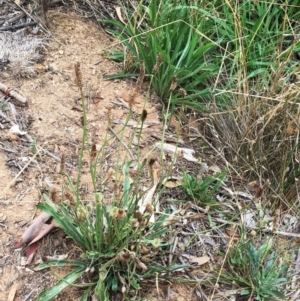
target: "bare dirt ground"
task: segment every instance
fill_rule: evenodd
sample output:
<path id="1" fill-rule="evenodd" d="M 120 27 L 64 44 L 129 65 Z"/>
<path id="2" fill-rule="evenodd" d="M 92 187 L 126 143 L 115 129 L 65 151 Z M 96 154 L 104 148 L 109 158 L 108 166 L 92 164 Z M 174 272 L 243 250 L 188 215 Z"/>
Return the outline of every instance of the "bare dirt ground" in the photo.
<path id="1" fill-rule="evenodd" d="M 87 122 L 91 138 L 100 146 L 106 130 L 108 120 L 124 120 L 128 113 L 128 98 L 133 88 L 130 83 L 123 81 L 105 81 L 104 75 L 119 72 L 118 66 L 102 57 L 103 50 L 114 42 L 93 23 L 82 20 L 74 14 L 66 13 L 57 9 L 49 12 L 52 35 L 44 52 L 44 59 L 36 65 L 37 75 L 28 79 L 12 77 L 9 73 L 4 73 L 0 81 L 7 86 L 16 89 L 28 99 L 28 107 L 16 107 L 18 113 L 26 125 L 28 133 L 36 141 L 36 145 L 16 140 L 9 132 L 9 124 L 0 131 L 2 145 L 13 150 L 19 150 L 17 154 L 5 151 L 0 152 L 0 263 L 0 301 L 8 300 L 15 295 L 15 300 L 33 300 L 42 289 L 56 282 L 49 272 L 36 272 L 35 268 L 43 256 L 58 254 L 68 252 L 71 258 L 75 248 L 68 241 L 62 240 L 63 233 L 57 230 L 39 243 L 38 251 L 32 264 L 26 267 L 22 263 L 24 252 L 14 246 L 26 228 L 37 214 L 35 206 L 39 201 L 41 191 L 59 183 L 60 162 L 38 151 L 40 146 L 60 158 L 64 153 L 66 162 L 72 165 L 76 164 L 82 136 L 82 114 L 80 92 L 75 83 L 74 63 L 79 62 L 81 67 L 85 95 L 88 102 Z M 161 124 L 157 110 L 158 103 L 147 102 L 146 107 L 148 114 L 147 121 L 151 126 L 149 131 L 143 134 L 143 152 L 146 152 L 153 143 L 150 133 L 161 131 Z M 133 108 L 137 116 L 141 113 L 145 102 L 145 95 L 139 94 L 134 99 Z M 10 188 L 9 184 L 37 150 L 35 159 Z M 67 295 L 62 296 L 57 300 L 78 300 L 70 291 Z M 89 180 L 86 176 L 85 190 L 89 191 Z M 114 157 L 114 148 L 108 150 L 108 155 Z M 77 171 L 73 168 L 67 168 L 71 174 Z M 186 295 L 184 288 L 177 296 Z M 113 129 L 118 130 L 118 125 L 112 124 Z"/>

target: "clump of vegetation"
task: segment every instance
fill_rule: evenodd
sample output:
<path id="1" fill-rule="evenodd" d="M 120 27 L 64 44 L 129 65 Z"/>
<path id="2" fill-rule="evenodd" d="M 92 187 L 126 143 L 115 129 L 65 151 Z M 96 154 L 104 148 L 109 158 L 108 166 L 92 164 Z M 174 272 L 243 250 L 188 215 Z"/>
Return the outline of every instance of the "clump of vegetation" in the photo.
<path id="1" fill-rule="evenodd" d="M 275 250 L 271 238 L 264 242 L 261 246 L 257 247 L 252 240 L 247 240 L 245 234 L 239 240 L 232 248 L 229 254 L 228 259 L 229 270 L 224 273 L 223 277 L 228 280 L 232 281 L 241 288 L 240 295 L 251 295 L 257 300 L 261 301 L 268 300 L 275 298 L 285 299 L 285 295 L 280 290 L 280 286 L 286 282 L 287 282 L 287 274 L 289 267 L 289 265 L 281 260 L 280 250 Z"/>
<path id="2" fill-rule="evenodd" d="M 216 8 L 219 18 L 227 22 L 218 22 L 218 30 L 227 42 L 225 51 L 221 49 L 223 60 L 213 91 L 215 99 L 215 104 L 212 108 L 213 117 L 208 117 L 206 127 L 208 135 L 213 146 L 221 152 L 229 162 L 233 163 L 243 176 L 252 180 L 258 180 L 272 198 L 282 204 L 295 204 L 298 187 L 297 180 L 299 176 L 298 151 L 299 119 L 297 118 L 299 109 L 299 85 L 298 81 L 299 71 L 297 67 L 298 63 L 296 54 L 299 50 L 300 45 L 294 33 L 299 31 L 300 24 L 296 21 L 300 16 L 296 1 L 289 3 L 244 1 L 233 6 L 229 2 Z M 218 105 L 221 101 L 227 104 L 226 111 Z"/>
<path id="3" fill-rule="evenodd" d="M 82 145 L 79 160 L 79 168 L 77 180 L 73 180 L 64 173 L 63 158 L 61 170 L 63 177 L 62 194 L 55 190 L 51 192 L 50 198 L 46 193 L 43 197 L 43 202 L 36 207 L 45 212 L 55 220 L 55 222 L 80 249 L 81 253 L 80 258 L 74 261 L 50 259 L 40 265 L 39 270 L 50 268 L 55 272 L 55 267 L 67 267 L 72 270 L 62 278 L 58 276 L 59 280 L 57 284 L 39 294 L 37 301 L 44 301 L 51 300 L 70 284 L 84 289 L 81 301 L 87 300 L 93 294 L 103 301 L 110 300 L 110 294 L 116 292 L 121 293 L 124 299 L 132 290 L 139 291 L 141 280 L 149 278 L 162 277 L 170 277 L 171 272 L 190 266 L 189 264 L 180 264 L 175 260 L 168 265 L 163 264 L 161 260 L 165 255 L 167 248 L 172 241 L 172 235 L 175 230 L 172 226 L 177 219 L 167 221 L 171 213 L 168 208 L 162 212 L 155 210 L 156 203 L 154 193 L 159 181 L 153 167 L 155 160 L 149 160 L 148 164 L 140 158 L 136 159 L 137 168 L 134 173 L 134 179 L 130 175 L 131 161 L 127 161 L 126 157 L 120 155 L 120 149 L 124 146 L 120 142 L 116 154 L 115 171 L 105 172 L 106 155 L 105 150 L 108 142 L 115 137 L 107 136 L 98 152 L 95 144 L 91 144 L 88 139 L 86 123 L 86 108 L 82 90 L 82 82 L 80 67 L 76 64 L 76 82 L 82 94 L 83 122 L 83 130 Z M 84 200 L 81 195 L 80 184 L 81 173 L 84 165 L 83 157 L 87 148 L 89 153 L 89 171 L 93 185 L 93 200 Z M 146 192 L 140 190 L 140 181 L 144 170 L 148 165 L 152 178 L 152 184 Z M 211 183 L 222 180 L 213 176 L 200 186 L 209 195 L 213 193 L 208 187 Z M 115 183 L 109 198 L 104 197 L 107 182 L 113 175 Z M 146 118 L 146 114 L 144 110 L 140 120 L 141 126 Z M 123 136 L 126 123 L 119 133 Z M 84 279 L 83 283 L 77 283 L 79 279 Z M 141 133 L 139 127 L 137 131 Z"/>
<path id="4" fill-rule="evenodd" d="M 226 173 L 219 173 L 209 177 L 205 178 L 205 179 L 200 176 L 196 177 L 192 177 L 189 173 L 183 172 L 183 180 L 181 186 L 189 198 L 190 198 L 196 203 L 208 205 L 216 205 L 217 203 L 214 198 L 219 188 L 221 187 L 226 176 Z"/>
<path id="5" fill-rule="evenodd" d="M 210 87 L 213 83 L 212 79 L 216 76 L 219 68 L 218 60 L 212 56 L 222 39 L 210 40 L 204 33 L 209 31 L 213 24 L 210 20 L 201 20 L 204 16 L 199 7 L 187 4 L 187 1 L 178 0 L 174 1 L 162 1 L 154 0 L 145 3 L 140 3 L 131 8 L 125 9 L 126 22 L 114 20 L 101 20 L 101 22 L 114 26 L 109 31 L 119 38 L 126 47 L 126 52 L 114 50 L 109 57 L 125 62 L 125 70 L 116 77 L 125 77 L 137 75 L 142 63 L 145 67 L 146 75 L 151 81 L 151 86 L 166 104 L 171 97 L 171 105 L 181 104 L 183 92 L 185 105 L 194 107 L 200 110 L 204 110 L 204 100 L 211 99 Z"/>
<path id="6" fill-rule="evenodd" d="M 83 300 L 88 300 L 88 295 L 92 292 L 102 300 L 109 300 L 109 292 L 122 292 L 125 297 L 131 288 L 140 289 L 140 279 L 155 275 L 165 269 L 154 264 L 155 258 L 162 248 L 168 244 L 169 237 L 167 233 L 171 231 L 162 224 L 167 216 L 163 214 L 153 223 L 148 223 L 153 213 L 153 204 L 146 204 L 145 212 L 141 213 L 138 206 L 141 197 L 133 192 L 130 187 L 129 176 L 129 164 L 123 166 L 123 174 L 124 180 L 122 193 L 117 196 L 122 199 L 113 201 L 110 205 L 106 204 L 101 193 L 95 193 L 95 199 L 87 203 L 81 200 L 75 187 L 69 179 L 67 188 L 65 186 L 66 196 L 57 204 L 53 203 L 45 194 L 43 204 L 38 205 L 38 208 L 51 215 L 57 223 L 82 251 L 81 260 L 72 262 L 57 260 L 51 260 L 41 265 L 40 269 L 59 266 L 72 266 L 72 271 L 62 279 L 53 287 L 39 294 L 38 300 L 50 300 L 64 288 L 83 276 L 88 280 L 79 286 L 86 289 Z"/>
<path id="7" fill-rule="evenodd" d="M 95 294 L 101 301 L 109 300 L 109 292 L 121 292 L 125 298 L 131 288 L 140 289 L 140 280 L 155 275 L 166 269 L 176 269 L 176 266 L 163 267 L 155 264 L 155 258 L 168 243 L 170 238 L 168 234 L 172 230 L 163 223 L 168 215 L 164 213 L 154 220 L 154 202 L 149 195 L 138 191 L 138 184 L 144 165 L 139 158 L 138 163 L 139 167 L 133 184 L 129 172 L 130 163 L 120 156 L 121 142 L 117 151 L 116 169 L 114 190 L 110 200 L 105 200 L 103 195 L 107 179 L 113 175 L 103 177 L 106 146 L 112 138 L 107 136 L 100 150 L 96 150 L 95 144 L 89 145 L 86 123 L 86 109 L 83 91 L 82 77 L 79 64 L 75 65 L 76 83 L 80 90 L 82 98 L 83 118 L 83 131 L 82 144 L 79 161 L 79 169 L 76 184 L 65 174 L 61 195 L 54 191 L 50 198 L 44 194 L 44 202 L 37 207 L 53 217 L 56 223 L 74 242 L 82 251 L 81 260 L 74 261 L 60 260 L 49 260 L 41 265 L 40 269 L 59 267 L 72 267 L 71 271 L 66 275 L 54 286 L 40 293 L 37 300 L 42 301 L 51 300 L 69 285 L 73 285 L 81 277 L 86 281 L 78 286 L 85 289 L 81 301 L 87 300 L 91 294 Z M 92 200 L 88 201 L 82 199 L 80 193 L 80 183 L 84 152 L 86 146 L 89 150 L 90 157 L 89 170 L 94 189 Z M 143 114 L 141 124 L 145 118 Z"/>

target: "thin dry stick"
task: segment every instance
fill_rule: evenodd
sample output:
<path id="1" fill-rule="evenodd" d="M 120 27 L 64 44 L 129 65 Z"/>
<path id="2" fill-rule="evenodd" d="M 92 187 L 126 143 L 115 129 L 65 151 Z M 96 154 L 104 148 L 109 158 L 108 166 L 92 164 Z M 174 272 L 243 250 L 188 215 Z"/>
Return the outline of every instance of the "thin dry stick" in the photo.
<path id="1" fill-rule="evenodd" d="M 33 26 L 37 24 L 37 22 L 33 21 L 34 22 L 23 23 L 10 26 L 0 27 L 0 32 L 6 31 L 10 31 L 16 29 L 20 29 L 26 27 Z"/>
<path id="2" fill-rule="evenodd" d="M 133 113 L 138 114 L 138 112 L 132 108 L 130 108 L 130 106 L 124 101 L 119 97 L 118 96 L 119 102 L 117 101 L 112 101 L 113 104 L 114 102 L 114 104 L 122 106 L 129 110 L 131 110 Z"/>
<path id="3" fill-rule="evenodd" d="M 210 300 L 214 300 L 213 299 L 215 293 L 216 287 L 218 283 L 226 261 L 226 259 L 228 256 L 230 249 L 231 246 L 234 239 L 234 235 L 232 235 L 229 242 L 229 246 L 225 254 L 224 260 L 223 261 L 219 272 L 218 275 L 216 282 L 216 283 L 213 290 L 212 295 L 210 298 Z"/>
<path id="4" fill-rule="evenodd" d="M 47 155 L 55 160 L 59 162 L 61 162 L 61 158 L 60 158 L 49 151 L 43 148 L 42 147 L 42 151 Z M 75 168 L 74 165 L 71 164 L 67 162 L 65 162 L 66 166 L 67 166 L 74 169 Z"/>
<path id="5" fill-rule="evenodd" d="M 109 128 L 109 129 L 114 135 L 123 145 L 130 155 L 133 160 L 135 160 L 135 159 L 132 153 L 126 144 L 120 139 L 115 131 L 110 127 Z"/>
<path id="6" fill-rule="evenodd" d="M 18 152 L 12 149 L 11 149 L 4 147 L 0 146 L 0 149 L 10 153 L 18 154 Z"/>
<path id="7" fill-rule="evenodd" d="M 195 137 L 199 137 L 203 139 L 214 151 L 218 154 L 226 165 L 227 167 L 229 166 L 237 175 L 241 175 L 240 174 L 226 159 L 210 142 L 198 131 L 199 132 L 195 135 L 192 135 Z"/>
<path id="8" fill-rule="evenodd" d="M 243 227 L 254 230 L 258 230 L 269 233 L 274 234 L 285 236 L 294 237 L 300 238 L 300 234 L 295 233 L 291 233 L 282 231 L 274 231 L 267 229 L 262 229 L 258 227 L 253 226 L 241 225 L 234 222 L 232 222 L 218 218 L 211 217 L 213 218 L 211 219 L 217 222 L 224 223 L 224 224 L 239 225 L 240 227 L 244 226 Z"/>
<path id="9" fill-rule="evenodd" d="M 33 15 L 32 15 L 28 12 L 21 6 L 14 2 L 14 5 L 20 9 L 22 11 L 41 27 L 44 31 L 45 32 L 50 36 L 57 42 L 61 45 L 64 46 L 64 44 L 52 34 L 53 33 L 40 22 L 33 17 Z M 58 0 L 54 0 L 51 4 L 61 2 Z"/>
<path id="10" fill-rule="evenodd" d="M 14 180 L 10 181 L 1 193 L 0 196 L 0 198 L 2 198 L 11 186 L 14 184 L 16 180 L 24 171 L 35 158 L 35 157 L 40 153 L 41 149 L 37 151 L 30 159 L 20 171 L 13 179 Z"/>
<path id="11" fill-rule="evenodd" d="M 61 161 L 61 159 L 49 151 L 45 149 L 40 147 L 41 149 L 45 154 L 59 162 Z M 8 122 L 13 126 L 17 125 L 7 116 L 2 112 L 0 110 L 0 116 Z M 24 136 L 30 143 L 34 142 L 34 140 L 30 135 L 26 134 Z M 68 163 L 66 163 L 67 166 L 71 168 L 75 168 L 74 167 L 72 164 Z"/>

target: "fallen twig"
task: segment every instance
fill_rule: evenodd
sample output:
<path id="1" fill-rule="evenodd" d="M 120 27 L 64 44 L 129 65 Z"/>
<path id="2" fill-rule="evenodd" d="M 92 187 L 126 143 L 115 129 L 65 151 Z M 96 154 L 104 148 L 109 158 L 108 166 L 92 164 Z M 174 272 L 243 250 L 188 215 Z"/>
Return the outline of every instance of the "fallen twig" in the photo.
<path id="1" fill-rule="evenodd" d="M 10 149 L 0 146 L 0 149 L 10 153 L 18 154 L 18 152 L 14 150 Z"/>
<path id="2" fill-rule="evenodd" d="M 131 151 L 125 143 L 120 139 L 115 131 L 110 127 L 109 128 L 109 129 L 114 135 L 123 145 L 130 155 L 133 160 L 135 160 L 135 159 Z"/>
<path id="3" fill-rule="evenodd" d="M 9 24 L 13 23 L 19 20 L 25 16 L 27 15 L 23 12 L 22 12 L 16 16 L 13 17 L 5 21 Z"/>
<path id="4" fill-rule="evenodd" d="M 138 114 L 137 111 L 136 111 L 132 108 L 128 107 L 130 106 L 124 102 L 120 100 L 120 102 L 116 101 L 111 101 L 111 103 L 113 103 L 117 105 L 121 106 L 127 109 L 132 111 L 133 113 Z"/>
<path id="5" fill-rule="evenodd" d="M 0 31 L 8 31 L 16 29 L 20 29 L 28 26 L 33 26 L 37 24 L 37 22 L 33 21 L 31 22 L 25 23 L 13 25 L 12 26 L 8 26 L 0 27 Z"/>
<path id="6" fill-rule="evenodd" d="M 61 41 L 55 37 L 47 27 L 42 24 L 42 22 L 38 22 L 33 16 L 33 15 L 28 12 L 20 5 L 15 2 L 14 1 L 14 5 L 22 11 L 29 17 L 37 24 L 49 35 L 57 42 L 61 45 L 63 45 Z M 54 0 L 53 3 L 57 3 L 62 1 L 61 0 Z"/>
<path id="7" fill-rule="evenodd" d="M 30 159 L 20 171 L 8 184 L 0 194 L 0 198 L 2 198 L 10 187 L 11 187 L 23 172 L 30 164 L 35 158 L 39 153 L 39 151 L 37 151 Z"/>
<path id="8" fill-rule="evenodd" d="M 60 158 L 49 151 L 43 148 L 42 149 L 43 153 L 45 153 L 45 154 L 59 162 L 61 162 L 61 158 Z M 66 166 L 67 166 L 74 169 L 74 165 L 71 164 L 67 162 L 65 162 Z"/>
<path id="9" fill-rule="evenodd" d="M 27 99 L 23 96 L 21 95 L 17 92 L 13 90 L 11 90 L 5 85 L 1 83 L 0 84 L 0 90 L 4 93 L 8 93 L 8 95 L 10 95 L 18 101 L 20 105 L 26 106 L 27 104 Z"/>
<path id="10" fill-rule="evenodd" d="M 49 151 L 41 147 L 40 146 L 40 151 L 41 151 L 50 157 L 54 159 L 59 162 L 61 162 L 61 160 L 60 158 Z M 16 124 L 7 116 L 2 112 L 0 110 L 0 116 L 3 118 L 13 126 L 16 126 Z M 24 136 L 28 142 L 32 143 L 34 140 L 30 135 L 26 134 Z M 73 168 L 75 167 L 71 164 L 67 162 L 66 161 L 65 165 L 71 168 Z"/>
<path id="11" fill-rule="evenodd" d="M 290 237 L 295 237 L 300 238 L 300 234 L 296 233 L 293 233 L 281 231 L 273 231 L 269 229 L 261 228 L 253 226 L 243 225 L 242 226 L 249 229 L 262 231 L 267 233 L 279 235 Z M 221 223 L 233 225 L 240 225 L 236 222 L 233 222 L 218 218 L 211 217 L 213 218 L 210 218 L 214 221 Z"/>
<path id="12" fill-rule="evenodd" d="M 82 127 L 82 124 L 81 124 L 75 120 L 75 119 L 70 117 L 67 115 L 63 113 L 58 113 L 63 116 L 64 116 L 69 119 L 73 122 L 80 127 Z"/>

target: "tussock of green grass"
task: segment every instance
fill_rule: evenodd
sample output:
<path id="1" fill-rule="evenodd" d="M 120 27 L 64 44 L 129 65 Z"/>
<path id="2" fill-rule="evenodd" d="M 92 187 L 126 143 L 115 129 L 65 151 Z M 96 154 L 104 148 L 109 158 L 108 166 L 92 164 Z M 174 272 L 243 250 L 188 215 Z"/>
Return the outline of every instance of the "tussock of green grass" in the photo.
<path id="1" fill-rule="evenodd" d="M 297 117 L 299 102 L 299 86 L 297 78 L 299 72 L 295 55 L 300 46 L 298 40 L 294 34 L 299 31 L 300 25 L 297 21 L 300 15 L 297 0 L 291 3 L 263 2 L 255 2 L 246 1 L 234 6 L 227 3 L 219 7 L 224 16 L 228 16 L 225 26 L 219 25 L 227 41 L 226 52 L 223 52 L 223 61 L 214 90 L 216 104 L 213 116 L 207 131 L 211 131 L 212 141 L 221 148 L 227 160 L 234 163 L 241 173 L 250 180 L 259 180 L 269 195 L 273 195 L 281 204 L 290 205 L 295 204 L 298 189 L 297 180 L 300 171 L 298 161 L 298 137 L 299 121 Z M 221 99 L 228 104 L 225 111 L 217 107 Z M 234 32 L 229 30 L 229 24 L 234 28 Z M 229 80 L 224 83 L 224 76 Z M 215 140 L 215 133 L 219 135 Z"/>
<path id="2" fill-rule="evenodd" d="M 212 206 L 218 204 L 214 199 L 215 195 L 220 187 L 221 187 L 226 177 L 226 173 L 222 172 L 207 178 L 203 179 L 201 176 L 197 177 L 193 177 L 185 172 L 183 175 L 183 179 L 181 187 L 185 191 L 186 195 L 196 203 L 199 203 Z"/>
<path id="3" fill-rule="evenodd" d="M 229 270 L 224 273 L 224 279 L 228 280 L 235 283 L 241 288 L 240 295 L 248 295 L 253 296 L 255 300 L 263 301 L 272 300 L 275 298 L 285 299 L 285 296 L 280 289 L 282 289 L 282 285 L 287 282 L 287 276 L 289 265 L 281 260 L 280 250 L 274 250 L 274 243 L 271 238 L 264 242 L 261 246 L 257 247 L 251 239 L 247 239 L 243 234 L 237 244 L 233 246 L 229 254 L 228 262 Z"/>
<path id="4" fill-rule="evenodd" d="M 155 199 L 153 195 L 159 181 L 153 178 L 149 188 L 146 192 L 140 190 L 140 180 L 144 169 L 149 168 L 153 176 L 153 163 L 141 159 L 138 151 L 137 156 L 137 170 L 133 181 L 129 171 L 132 162 L 125 157 L 121 156 L 122 142 L 118 144 L 114 163 L 115 169 L 115 182 L 109 198 L 104 197 L 108 178 L 112 177 L 105 169 L 106 156 L 105 149 L 114 136 L 110 137 L 108 133 L 99 151 L 96 150 L 96 144 L 90 144 L 88 137 L 85 100 L 83 96 L 83 82 L 79 64 L 75 64 L 76 83 L 80 90 L 82 97 L 83 119 L 83 129 L 82 144 L 79 159 L 77 181 L 72 181 L 63 171 L 62 188 L 62 194 L 54 189 L 49 196 L 45 194 L 42 201 L 37 207 L 52 216 L 56 223 L 79 248 L 82 252 L 80 258 L 75 261 L 59 260 L 50 260 L 40 265 L 40 271 L 50 267 L 59 280 L 56 285 L 41 292 L 36 301 L 46 301 L 51 300 L 67 287 L 71 285 L 84 289 L 80 301 L 86 301 L 93 294 L 103 301 L 109 301 L 111 293 L 121 293 L 124 299 L 133 290 L 138 291 L 142 280 L 149 278 L 154 278 L 161 274 L 168 275 L 173 271 L 190 265 L 173 263 L 164 266 L 160 261 L 167 248 L 172 241 L 172 234 L 175 230 L 165 222 L 169 216 L 169 209 L 159 212 L 155 212 Z M 87 149 L 90 157 L 88 165 L 93 187 L 93 199 L 88 201 L 83 199 L 80 191 L 81 175 L 84 165 L 83 161 L 84 155 Z M 55 273 L 55 267 L 67 267 L 72 270 L 62 278 Z M 141 131 L 143 123 L 147 117 L 147 112 L 143 111 L 140 120 L 141 129 L 137 128 L 137 134 L 141 135 Z M 118 133 L 123 137 L 126 125 Z M 128 122 L 132 112 L 130 111 L 126 123 Z M 61 170 L 64 171 L 63 160 Z M 78 283 L 79 279 L 83 279 L 82 283 Z"/>
<path id="5" fill-rule="evenodd" d="M 114 26 L 109 31 L 119 38 L 126 47 L 126 52 L 115 52 L 110 57 L 114 59 L 124 60 L 126 68 L 123 73 L 114 77 L 125 77 L 137 75 L 140 68 L 140 62 L 144 62 L 146 75 L 151 81 L 151 86 L 166 104 L 170 97 L 172 105 L 181 104 L 182 100 L 182 93 L 185 93 L 184 104 L 204 111 L 204 100 L 211 98 L 210 88 L 219 68 L 218 63 L 212 55 L 221 41 L 221 38 L 214 40 L 208 39 L 203 33 L 210 30 L 213 23 L 203 19 L 205 16 L 197 6 L 188 5 L 185 1 L 178 0 L 174 1 L 159 1 L 155 0 L 145 4 L 141 3 L 125 11 L 127 23 L 115 20 L 100 20 L 100 22 Z M 180 92 L 180 88 L 185 90 Z"/>

